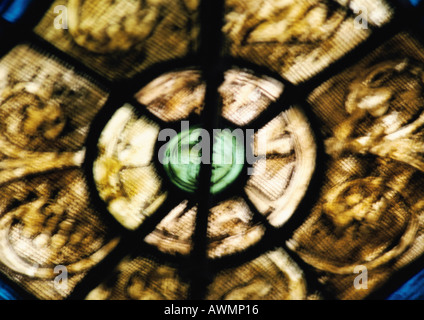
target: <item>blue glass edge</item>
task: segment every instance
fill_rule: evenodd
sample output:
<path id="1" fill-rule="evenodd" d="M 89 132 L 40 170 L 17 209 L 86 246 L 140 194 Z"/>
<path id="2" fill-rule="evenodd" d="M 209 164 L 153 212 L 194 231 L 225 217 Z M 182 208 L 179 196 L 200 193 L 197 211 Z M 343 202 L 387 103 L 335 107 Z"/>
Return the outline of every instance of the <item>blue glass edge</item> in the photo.
<path id="1" fill-rule="evenodd" d="M 15 0 L 11 2 L 10 0 L 0 1 L 0 11 L 3 19 L 11 23 L 15 23 L 19 21 L 23 16 L 25 14 L 29 7 L 36 0 Z"/>
<path id="2" fill-rule="evenodd" d="M 0 280 L 0 301 L 9 300 L 22 300 L 23 298 L 20 294 L 16 292 L 13 288 L 1 279 Z"/>
<path id="3" fill-rule="evenodd" d="M 423 269 L 407 281 L 398 289 L 389 296 L 386 300 L 424 300 L 424 269 Z"/>

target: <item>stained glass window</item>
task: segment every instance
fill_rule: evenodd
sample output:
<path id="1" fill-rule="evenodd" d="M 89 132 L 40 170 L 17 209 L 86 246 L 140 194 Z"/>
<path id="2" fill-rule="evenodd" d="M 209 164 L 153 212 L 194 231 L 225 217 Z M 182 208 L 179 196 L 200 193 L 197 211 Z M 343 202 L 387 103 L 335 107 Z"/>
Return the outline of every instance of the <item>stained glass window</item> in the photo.
<path id="1" fill-rule="evenodd" d="M 422 278 L 424 186 L 424 48 L 421 34 L 423 5 L 420 1 L 358 0 L 62 0 L 42 1 L 0 1 L 0 34 L 4 39 L 0 60 L 0 299 L 119 299 L 306 300 L 387 298 L 392 299 L 416 299 L 424 296 L 420 285 Z"/>

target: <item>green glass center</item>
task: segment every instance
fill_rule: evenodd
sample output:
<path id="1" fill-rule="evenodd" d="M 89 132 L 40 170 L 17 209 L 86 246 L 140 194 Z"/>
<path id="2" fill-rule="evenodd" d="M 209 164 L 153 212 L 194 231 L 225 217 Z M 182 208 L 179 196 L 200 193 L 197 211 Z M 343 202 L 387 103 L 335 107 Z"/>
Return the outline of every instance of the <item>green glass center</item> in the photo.
<path id="1" fill-rule="evenodd" d="M 229 129 L 220 130 L 214 134 L 213 152 L 211 158 L 208 154 L 210 147 L 211 140 L 206 131 L 198 127 L 193 127 L 178 134 L 169 141 L 162 160 L 161 161 L 168 176 L 174 185 L 187 192 L 192 193 L 196 191 L 198 187 L 198 179 L 202 163 L 208 163 L 212 162 L 212 171 L 210 193 L 216 194 L 226 189 L 230 184 L 236 180 L 243 168 L 244 164 L 244 148 L 243 139 L 235 134 Z"/>

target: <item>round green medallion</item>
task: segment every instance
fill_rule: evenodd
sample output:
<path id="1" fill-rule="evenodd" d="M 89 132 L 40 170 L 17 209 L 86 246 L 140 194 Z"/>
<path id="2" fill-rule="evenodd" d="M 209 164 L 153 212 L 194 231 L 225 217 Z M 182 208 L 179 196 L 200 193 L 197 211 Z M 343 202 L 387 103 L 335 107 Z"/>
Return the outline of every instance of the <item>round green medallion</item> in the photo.
<path id="1" fill-rule="evenodd" d="M 193 127 L 180 133 L 174 137 L 168 142 L 166 150 L 161 161 L 168 176 L 174 185 L 183 190 L 190 193 L 194 193 L 198 187 L 198 179 L 200 170 L 202 163 L 210 163 L 210 157 L 212 160 L 212 172 L 210 193 L 216 194 L 226 189 L 230 184 L 236 180 L 243 168 L 245 155 L 242 136 L 237 136 L 234 132 L 229 129 L 218 130 L 214 135 L 215 141 L 213 147 L 213 152 L 212 157 L 208 155 L 211 141 L 208 132 L 199 127 Z"/>

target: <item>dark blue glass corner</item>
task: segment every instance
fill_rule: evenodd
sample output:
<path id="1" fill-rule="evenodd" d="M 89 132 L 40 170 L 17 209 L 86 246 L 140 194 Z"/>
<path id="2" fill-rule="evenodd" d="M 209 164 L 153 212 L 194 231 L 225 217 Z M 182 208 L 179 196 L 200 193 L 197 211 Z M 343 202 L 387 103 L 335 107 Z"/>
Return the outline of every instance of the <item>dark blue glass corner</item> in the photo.
<path id="1" fill-rule="evenodd" d="M 424 270 L 421 271 L 406 282 L 398 289 L 387 298 L 387 300 L 424 300 Z"/>
<path id="2" fill-rule="evenodd" d="M 20 21 L 31 7 L 31 5 L 35 3 L 35 0 L 0 0 L 0 14 L 3 19 L 11 23 L 16 23 Z"/>
<path id="3" fill-rule="evenodd" d="M 4 1 L 0 1 L 0 14 L 2 14 L 8 7 L 12 2 L 14 0 L 2 0 Z"/>
<path id="4" fill-rule="evenodd" d="M 19 293 L 14 290 L 11 286 L 2 280 L 0 278 L 0 300 L 22 300 L 23 298 Z"/>
<path id="5" fill-rule="evenodd" d="M 409 0 L 410 3 L 414 6 L 418 6 L 422 0 Z"/>
<path id="6" fill-rule="evenodd" d="M 423 0 L 397 0 L 397 1 L 401 6 L 408 7 L 418 7 Z"/>

